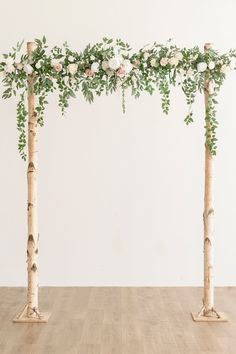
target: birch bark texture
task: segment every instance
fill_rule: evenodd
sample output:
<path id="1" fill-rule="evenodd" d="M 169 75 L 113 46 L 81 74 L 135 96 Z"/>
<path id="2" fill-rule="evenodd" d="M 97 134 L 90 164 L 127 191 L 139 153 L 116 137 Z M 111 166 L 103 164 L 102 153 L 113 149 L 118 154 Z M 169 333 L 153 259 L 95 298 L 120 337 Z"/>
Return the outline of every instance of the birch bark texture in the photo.
<path id="1" fill-rule="evenodd" d="M 27 211 L 28 229 L 27 252 L 27 266 L 28 280 L 27 299 L 27 303 L 24 309 L 14 320 L 14 322 L 47 322 L 49 317 L 48 313 L 41 314 L 39 311 L 38 296 L 39 289 L 38 278 L 38 243 L 39 239 L 38 224 L 38 206 L 37 199 L 38 189 L 37 191 L 38 183 L 37 177 L 38 173 L 37 157 L 38 153 L 37 140 L 37 123 L 36 100 L 36 96 L 34 92 L 34 84 L 35 78 L 34 74 L 28 75 L 28 157 L 27 178 L 28 198 Z M 27 42 L 27 53 L 30 57 L 36 48 L 36 42 Z"/>
<path id="2" fill-rule="evenodd" d="M 205 144 L 205 173 L 204 196 L 204 210 L 203 214 L 204 228 L 204 283 L 203 300 L 203 304 L 202 308 L 198 314 L 192 314 L 194 321 L 227 321 L 224 313 L 217 312 L 214 307 L 214 294 L 213 271 L 213 252 L 214 230 L 214 202 L 213 198 L 214 194 L 214 158 L 209 149 L 206 141 Z M 205 108 L 205 132 L 209 131 L 210 123 L 208 119 L 206 118 L 207 116 L 209 93 L 209 82 L 207 78 L 205 80 L 204 96 Z M 207 42 L 204 46 L 205 53 L 213 48 L 213 44 Z"/>
<path id="3" fill-rule="evenodd" d="M 38 170 L 37 163 L 37 115 L 35 109 L 36 103 L 36 99 L 34 91 L 34 75 L 30 74 L 28 80 L 28 165 L 27 172 L 28 194 L 28 204 L 27 208 L 28 216 L 28 239 L 27 246 L 28 282 L 27 305 L 27 317 L 39 317 L 38 302 L 38 236 L 39 238 L 38 228 L 37 193 L 37 168 Z M 27 54 L 30 56 L 36 47 L 34 42 L 27 42 Z"/>

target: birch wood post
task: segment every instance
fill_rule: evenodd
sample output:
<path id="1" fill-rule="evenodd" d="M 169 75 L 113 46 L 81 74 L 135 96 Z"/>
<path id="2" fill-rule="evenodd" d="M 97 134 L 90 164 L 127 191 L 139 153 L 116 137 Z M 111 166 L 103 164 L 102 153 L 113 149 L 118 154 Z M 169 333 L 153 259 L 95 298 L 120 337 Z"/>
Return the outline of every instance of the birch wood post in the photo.
<path id="1" fill-rule="evenodd" d="M 28 279 L 27 300 L 27 304 L 23 310 L 14 320 L 14 322 L 47 322 L 49 317 L 49 313 L 40 313 L 38 305 L 38 292 L 39 288 L 38 281 L 38 241 L 39 237 L 38 228 L 37 194 L 37 156 L 38 152 L 37 147 L 37 113 L 35 109 L 36 107 L 36 96 L 34 92 L 34 82 L 35 78 L 34 74 L 28 75 L 28 165 L 27 169 L 28 197 L 27 213 L 28 215 L 28 230 L 27 253 L 27 265 Z M 36 43 L 32 42 L 27 42 L 27 52 L 29 56 L 33 54 L 32 53 L 36 48 Z"/>
<path id="2" fill-rule="evenodd" d="M 217 312 L 214 307 L 214 295 L 213 272 L 213 253 L 214 219 L 213 192 L 214 192 L 214 159 L 206 142 L 205 145 L 205 175 L 204 198 L 204 211 L 203 215 L 204 227 L 204 281 L 203 304 L 202 308 L 198 314 L 192 314 L 194 321 L 227 321 L 224 313 Z M 208 89 L 209 83 L 207 79 L 205 81 L 204 97 L 205 105 L 205 112 L 207 112 L 208 107 L 209 87 Z M 205 53 L 213 47 L 211 43 L 206 43 L 204 47 Z M 209 127 L 209 123 L 205 118 L 205 132 Z"/>

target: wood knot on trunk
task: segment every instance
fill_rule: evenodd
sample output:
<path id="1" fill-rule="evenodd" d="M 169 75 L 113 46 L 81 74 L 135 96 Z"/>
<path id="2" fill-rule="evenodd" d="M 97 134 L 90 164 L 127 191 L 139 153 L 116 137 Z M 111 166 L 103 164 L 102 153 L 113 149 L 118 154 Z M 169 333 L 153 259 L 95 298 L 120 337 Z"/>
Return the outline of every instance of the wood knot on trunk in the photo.
<path id="1" fill-rule="evenodd" d="M 36 132 L 33 130 L 31 128 L 29 132 L 34 136 L 36 135 Z"/>
<path id="2" fill-rule="evenodd" d="M 211 245 L 211 241 L 209 237 L 206 237 L 204 241 L 206 243 L 204 244 L 208 244 Z"/>
<path id="3" fill-rule="evenodd" d="M 214 214 L 214 209 L 213 208 L 209 209 L 209 210 L 207 214 L 207 216 L 211 216 L 209 215 Z"/>
<path id="4" fill-rule="evenodd" d="M 34 262 L 31 268 L 32 271 L 35 272 L 37 271 L 37 267 L 35 263 Z"/>
<path id="5" fill-rule="evenodd" d="M 28 172 L 33 173 L 31 172 L 35 172 L 35 170 L 36 170 L 33 162 L 30 162 L 28 166 Z"/>
<path id="6" fill-rule="evenodd" d="M 34 243 L 34 238 L 32 234 L 31 233 L 28 237 L 28 243 Z"/>
<path id="7" fill-rule="evenodd" d="M 27 205 L 27 211 L 29 211 L 30 207 L 34 206 L 33 205 L 33 204 L 29 202 Z"/>

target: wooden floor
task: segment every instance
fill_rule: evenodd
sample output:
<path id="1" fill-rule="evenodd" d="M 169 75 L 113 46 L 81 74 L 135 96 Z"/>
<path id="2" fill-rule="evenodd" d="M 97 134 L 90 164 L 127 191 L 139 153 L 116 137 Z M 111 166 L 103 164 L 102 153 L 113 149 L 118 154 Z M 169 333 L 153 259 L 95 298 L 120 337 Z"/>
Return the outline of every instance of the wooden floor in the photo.
<path id="1" fill-rule="evenodd" d="M 101 288 L 73 288 L 44 288 L 40 290 L 41 310 L 50 310 L 52 314 L 48 324 L 15 324 L 10 321 L 23 306 L 26 293 L 24 288 L 0 288 L 0 354 L 7 354 L 199 354 L 236 354 L 236 288 L 216 288 L 216 306 L 218 310 L 226 312 L 230 321 L 226 323 L 196 323 L 191 320 L 190 311 L 200 310 L 202 291 L 198 288 Z"/>

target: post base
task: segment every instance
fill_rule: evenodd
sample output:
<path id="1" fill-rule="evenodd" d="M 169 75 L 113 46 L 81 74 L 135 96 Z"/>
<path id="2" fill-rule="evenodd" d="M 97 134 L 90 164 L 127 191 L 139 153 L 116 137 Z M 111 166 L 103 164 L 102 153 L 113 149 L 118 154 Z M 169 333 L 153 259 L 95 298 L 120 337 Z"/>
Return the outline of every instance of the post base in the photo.
<path id="1" fill-rule="evenodd" d="M 207 316 L 200 312 L 201 313 L 191 313 L 192 317 L 195 322 L 227 322 L 228 320 L 225 314 L 226 313 L 221 312 L 213 313 L 213 314 L 209 316 L 209 315 Z"/>
<path id="2" fill-rule="evenodd" d="M 49 313 L 40 313 L 38 317 L 28 317 L 27 314 L 27 310 L 28 306 L 26 305 L 23 310 L 23 311 L 20 312 L 13 320 L 14 323 L 47 323 L 51 314 Z"/>

